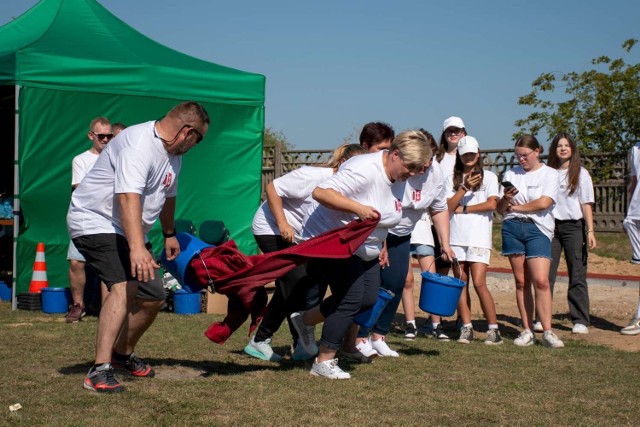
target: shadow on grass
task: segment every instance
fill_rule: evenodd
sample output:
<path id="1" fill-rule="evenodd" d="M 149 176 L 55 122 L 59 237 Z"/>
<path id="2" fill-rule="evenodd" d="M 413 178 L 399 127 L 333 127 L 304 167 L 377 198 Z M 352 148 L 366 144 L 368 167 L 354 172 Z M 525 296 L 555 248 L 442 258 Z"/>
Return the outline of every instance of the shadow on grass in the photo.
<path id="1" fill-rule="evenodd" d="M 219 362 L 208 360 L 199 361 L 195 360 L 166 358 L 145 358 L 145 361 L 160 372 L 163 368 L 174 368 L 189 369 L 200 372 L 199 377 L 209 377 L 215 375 L 241 375 L 250 372 L 254 372 L 268 370 L 289 370 L 300 369 L 302 365 L 298 362 L 291 361 L 287 359 L 280 363 L 271 362 L 269 365 L 261 364 L 240 364 L 232 362 Z M 59 373 L 66 375 L 87 374 L 93 363 L 81 363 L 64 367 L 58 370 Z"/>

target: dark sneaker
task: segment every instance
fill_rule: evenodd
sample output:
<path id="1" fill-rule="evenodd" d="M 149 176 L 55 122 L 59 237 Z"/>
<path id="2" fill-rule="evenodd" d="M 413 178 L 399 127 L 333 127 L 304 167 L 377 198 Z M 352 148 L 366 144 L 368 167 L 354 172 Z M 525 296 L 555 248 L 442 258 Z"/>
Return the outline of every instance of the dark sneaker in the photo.
<path id="1" fill-rule="evenodd" d="M 65 317 L 65 322 L 70 323 L 76 323 L 82 319 L 86 314 L 84 306 L 83 306 L 79 303 L 74 303 L 69 312 Z"/>
<path id="2" fill-rule="evenodd" d="M 139 377 L 144 377 L 151 378 L 155 377 L 155 371 L 145 362 L 134 353 L 132 353 L 128 359 L 124 360 L 120 360 L 116 358 L 115 353 L 112 357 L 112 365 L 114 369 L 123 370 L 129 372 L 132 376 Z"/>
<path id="3" fill-rule="evenodd" d="M 339 356 L 343 359 L 351 362 L 367 364 L 373 362 L 373 357 L 368 357 L 361 353 L 360 351 L 356 350 L 353 352 L 349 352 L 343 349 L 339 351 Z"/>
<path id="4" fill-rule="evenodd" d="M 119 383 L 114 374 L 113 368 L 111 364 L 107 363 L 96 368 L 92 368 L 87 375 L 84 382 L 83 387 L 89 390 L 101 393 L 118 393 L 124 391 L 124 387 Z"/>
<path id="5" fill-rule="evenodd" d="M 484 340 L 484 344 L 487 345 L 502 345 L 503 341 L 499 331 L 496 329 L 488 329 L 486 339 Z"/>
<path id="6" fill-rule="evenodd" d="M 432 334 L 433 338 L 439 341 L 441 341 L 446 342 L 450 340 L 449 336 L 445 333 L 442 327 L 442 324 L 439 324 L 434 330 L 433 328 Z"/>
<path id="7" fill-rule="evenodd" d="M 405 340 L 413 340 L 415 339 L 417 335 L 417 330 L 415 325 L 411 323 L 405 323 L 404 336 Z"/>

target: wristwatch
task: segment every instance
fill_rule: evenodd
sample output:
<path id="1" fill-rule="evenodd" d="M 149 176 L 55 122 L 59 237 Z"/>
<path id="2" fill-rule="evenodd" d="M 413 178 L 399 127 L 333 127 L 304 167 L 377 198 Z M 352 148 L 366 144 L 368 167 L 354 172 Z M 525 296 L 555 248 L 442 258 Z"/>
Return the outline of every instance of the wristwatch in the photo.
<path id="1" fill-rule="evenodd" d="M 168 238 L 174 237 L 176 236 L 176 232 L 174 228 L 174 230 L 168 233 L 167 233 L 163 231 L 162 230 L 162 234 L 165 239 Z"/>

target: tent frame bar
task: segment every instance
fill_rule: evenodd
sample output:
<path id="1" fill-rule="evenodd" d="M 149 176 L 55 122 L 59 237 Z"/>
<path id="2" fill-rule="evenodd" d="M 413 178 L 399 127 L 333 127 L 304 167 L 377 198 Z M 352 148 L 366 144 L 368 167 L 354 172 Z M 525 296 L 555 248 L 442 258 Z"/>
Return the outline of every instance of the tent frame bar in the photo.
<path id="1" fill-rule="evenodd" d="M 14 148 L 14 184 L 13 207 L 14 214 L 13 237 L 13 249 L 12 272 L 12 311 L 17 310 L 17 297 L 16 293 L 17 285 L 17 244 L 19 233 L 20 219 L 19 163 L 18 165 L 19 155 L 19 125 L 20 121 L 19 112 L 19 105 L 20 85 L 15 85 L 15 113 Z"/>

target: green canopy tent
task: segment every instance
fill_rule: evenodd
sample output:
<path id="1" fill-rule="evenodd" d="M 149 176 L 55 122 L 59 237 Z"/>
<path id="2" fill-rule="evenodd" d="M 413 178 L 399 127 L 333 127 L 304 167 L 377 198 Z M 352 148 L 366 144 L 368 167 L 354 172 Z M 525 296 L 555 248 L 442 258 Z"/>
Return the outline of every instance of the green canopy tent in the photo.
<path id="1" fill-rule="evenodd" d="M 179 182 L 177 218 L 190 218 L 197 226 L 206 219 L 223 220 L 243 251 L 252 254 L 256 249 L 250 230 L 251 219 L 260 200 L 265 77 L 203 61 L 172 50 L 147 38 L 116 17 L 94 0 L 43 0 L 21 16 L 0 28 L 0 85 L 3 103 L 11 102 L 11 121 L 3 117 L 3 137 L 8 127 L 15 138 L 15 207 L 21 214 L 14 230 L 14 294 L 28 291 L 37 242 L 45 242 L 49 286 L 68 286 L 66 253 L 69 239 L 65 221 L 70 197 L 71 159 L 91 147 L 86 135 L 89 123 L 94 117 L 105 116 L 112 120 L 132 124 L 157 119 L 182 100 L 193 100 L 202 103 L 212 118 L 206 139 L 185 156 Z M 157 250 L 162 244 L 157 226 L 149 236 Z"/>

